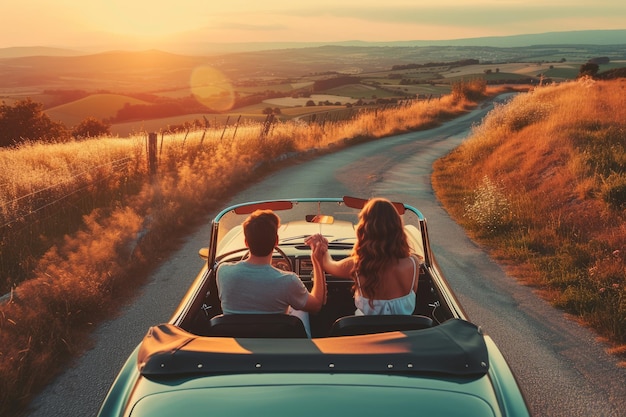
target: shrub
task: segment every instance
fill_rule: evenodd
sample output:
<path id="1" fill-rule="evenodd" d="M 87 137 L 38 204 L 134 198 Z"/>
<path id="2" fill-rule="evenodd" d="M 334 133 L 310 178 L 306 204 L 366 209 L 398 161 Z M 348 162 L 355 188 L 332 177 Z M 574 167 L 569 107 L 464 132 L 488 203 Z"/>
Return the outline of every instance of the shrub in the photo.
<path id="1" fill-rule="evenodd" d="M 487 85 L 485 80 L 481 78 L 476 78 L 476 79 L 454 83 L 452 86 L 452 95 L 454 99 L 458 101 L 467 100 L 477 101 L 485 97 L 486 87 Z"/>
<path id="2" fill-rule="evenodd" d="M 530 125 L 539 123 L 549 117 L 553 111 L 553 106 L 550 102 L 542 100 L 537 100 L 532 94 L 515 97 L 515 105 L 509 106 L 504 106 L 504 108 L 500 108 L 499 118 L 493 121 L 497 124 L 502 124 L 506 126 L 513 132 L 517 132 Z"/>
<path id="3" fill-rule="evenodd" d="M 472 201 L 467 204 L 465 210 L 465 216 L 482 228 L 491 232 L 496 231 L 509 222 L 510 214 L 510 204 L 502 188 L 497 185 L 488 177 L 484 176 L 481 183 L 474 192 Z"/>
<path id="4" fill-rule="evenodd" d="M 597 74 L 599 70 L 599 65 L 596 63 L 592 62 L 588 62 L 584 64 L 583 63 L 580 68 L 578 77 L 582 77 L 587 76 L 593 77 Z"/>
<path id="5" fill-rule="evenodd" d="M 43 104 L 34 102 L 30 98 L 16 102 L 13 106 L 4 104 L 4 101 L 0 106 L 0 147 L 12 146 L 28 140 L 37 141 L 63 141 L 67 139 L 69 135 L 65 126 L 61 123 L 52 121 L 43 111 Z"/>
<path id="6" fill-rule="evenodd" d="M 626 209 L 626 175 L 624 174 L 612 173 L 605 181 L 601 190 L 602 199 L 612 208 L 616 210 L 621 210 Z"/>
<path id="7" fill-rule="evenodd" d="M 72 136 L 77 139 L 81 139 L 95 137 L 110 136 L 110 129 L 111 125 L 99 120 L 94 117 L 88 117 L 76 126 L 74 128 L 72 131 Z"/>

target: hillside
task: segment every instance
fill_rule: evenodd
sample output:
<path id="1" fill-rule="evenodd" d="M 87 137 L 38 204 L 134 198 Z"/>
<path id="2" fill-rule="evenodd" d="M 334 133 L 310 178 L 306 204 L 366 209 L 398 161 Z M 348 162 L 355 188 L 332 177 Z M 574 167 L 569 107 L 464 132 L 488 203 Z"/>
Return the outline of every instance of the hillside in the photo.
<path id="1" fill-rule="evenodd" d="M 95 94 L 69 103 L 51 108 L 46 110 L 46 114 L 54 121 L 60 121 L 69 127 L 75 126 L 85 119 L 91 116 L 102 120 L 111 118 L 116 116 L 118 110 L 127 105 L 149 104 L 145 101 L 126 96 L 113 94 Z"/>
<path id="2" fill-rule="evenodd" d="M 375 44 L 347 45 L 331 45 L 234 53 L 217 55 L 190 55 L 174 54 L 161 51 L 110 51 L 96 54 L 73 56 L 34 55 L 8 58 L 0 56 L 0 97 L 8 94 L 41 93 L 45 90 L 60 89 L 96 91 L 101 90 L 118 93 L 133 92 L 151 92 L 187 87 L 191 71 L 196 67 L 209 66 L 222 72 L 235 84 L 253 81 L 257 83 L 287 78 L 299 83 L 302 77 L 322 76 L 335 73 L 362 74 L 388 70 L 395 65 L 420 64 L 476 59 L 481 63 L 493 63 L 498 64 L 516 62 L 534 63 L 561 62 L 585 62 L 592 57 L 606 56 L 612 61 L 626 60 L 626 40 L 621 44 L 539 44 L 530 46 L 502 47 L 445 44 L 426 46 L 396 44 L 382 45 Z"/>
<path id="3" fill-rule="evenodd" d="M 491 250 L 492 254 L 510 266 L 511 274 L 528 285 L 532 285 L 550 302 L 579 318 L 618 346 L 617 352 L 626 353 L 626 216 L 626 144 L 624 140 L 626 109 L 624 101 L 625 79 L 610 81 L 584 80 L 539 88 L 528 94 L 519 95 L 506 106 L 496 107 L 464 143 L 434 165 L 433 183 L 437 196 L 452 215 L 472 236 Z"/>

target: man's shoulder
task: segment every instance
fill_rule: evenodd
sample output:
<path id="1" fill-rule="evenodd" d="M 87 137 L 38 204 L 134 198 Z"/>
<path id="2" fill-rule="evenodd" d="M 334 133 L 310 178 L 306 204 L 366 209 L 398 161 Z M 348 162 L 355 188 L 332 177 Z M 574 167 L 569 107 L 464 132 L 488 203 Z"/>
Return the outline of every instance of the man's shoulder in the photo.
<path id="1" fill-rule="evenodd" d="M 218 265 L 217 271 L 226 270 L 238 267 L 241 262 L 234 261 L 232 262 L 223 262 Z"/>
<path id="2" fill-rule="evenodd" d="M 226 261 L 220 263 L 220 267 L 224 266 L 225 267 L 234 267 L 239 266 L 237 267 L 245 266 L 247 263 L 244 261 Z"/>
<path id="3" fill-rule="evenodd" d="M 252 265 L 243 261 L 234 261 L 232 262 L 225 262 L 219 265 L 218 272 L 223 270 L 223 272 L 238 272 L 245 271 L 251 274 L 261 274 L 277 276 L 285 276 L 298 278 L 297 274 L 292 271 L 285 271 L 277 268 L 270 264 L 256 264 Z"/>

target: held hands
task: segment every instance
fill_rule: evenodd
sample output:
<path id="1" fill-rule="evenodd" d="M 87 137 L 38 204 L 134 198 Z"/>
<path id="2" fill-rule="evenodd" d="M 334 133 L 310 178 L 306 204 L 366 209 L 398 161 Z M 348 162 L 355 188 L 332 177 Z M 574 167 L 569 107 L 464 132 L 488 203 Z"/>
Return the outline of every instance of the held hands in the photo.
<path id="1" fill-rule="evenodd" d="M 318 298 L 322 300 L 322 305 L 325 305 L 327 300 L 327 289 L 323 267 L 325 257 L 329 256 L 328 251 L 328 241 L 320 234 L 316 234 L 306 238 L 304 243 L 310 246 L 312 251 L 311 255 L 311 259 L 314 266 L 314 270 L 313 274 L 314 278 L 314 283 L 312 291 L 315 293 Z"/>
<path id="2" fill-rule="evenodd" d="M 320 234 L 316 234 L 310 236 L 305 239 L 304 243 L 311 247 L 312 253 L 312 258 L 313 258 L 323 264 L 323 260 L 328 250 L 328 240 Z"/>

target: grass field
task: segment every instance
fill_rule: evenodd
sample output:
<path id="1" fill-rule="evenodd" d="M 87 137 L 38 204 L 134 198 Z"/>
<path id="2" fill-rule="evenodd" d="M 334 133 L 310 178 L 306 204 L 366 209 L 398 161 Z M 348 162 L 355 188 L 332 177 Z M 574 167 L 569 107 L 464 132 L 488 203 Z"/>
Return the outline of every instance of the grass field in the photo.
<path id="1" fill-rule="evenodd" d="M 67 126 L 75 126 L 86 118 L 91 116 L 101 120 L 111 118 L 116 116 L 118 110 L 122 109 L 127 104 L 148 104 L 147 102 L 123 95 L 113 94 L 94 94 L 87 97 L 62 105 L 51 108 L 46 110 L 46 114 L 54 121 L 60 121 Z"/>
<path id="2" fill-rule="evenodd" d="M 264 100 L 264 103 L 271 106 L 296 107 L 306 106 L 306 103 L 310 101 L 317 105 L 321 102 L 325 102 L 327 101 L 333 104 L 338 103 L 343 104 L 356 102 L 358 100 L 354 97 L 328 94 L 312 94 L 308 97 L 300 97 L 296 98 L 292 97 L 287 97 Z"/>

